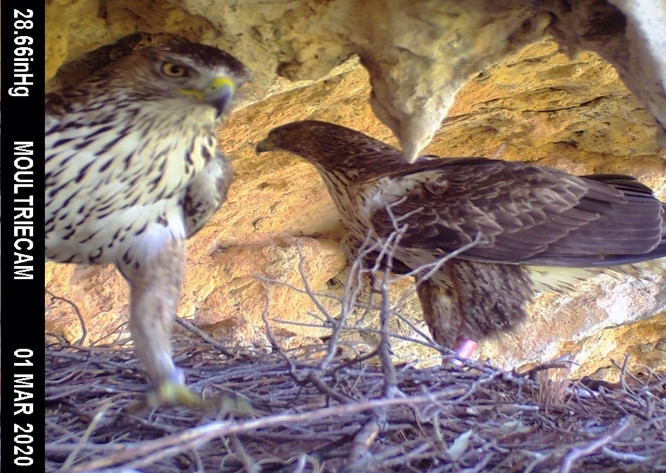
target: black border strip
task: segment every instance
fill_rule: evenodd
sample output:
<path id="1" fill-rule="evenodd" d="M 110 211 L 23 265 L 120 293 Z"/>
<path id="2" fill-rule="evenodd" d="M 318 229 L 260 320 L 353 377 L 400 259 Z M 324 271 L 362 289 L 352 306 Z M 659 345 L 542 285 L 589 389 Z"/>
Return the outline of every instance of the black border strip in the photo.
<path id="1" fill-rule="evenodd" d="M 45 1 L 2 0 L 1 79 L 1 114 L 2 231 L 0 261 L 1 265 L 1 313 L 2 317 L 1 346 L 2 392 L 1 409 L 2 419 L 0 472 L 45 472 L 44 373 L 45 366 L 44 335 L 44 135 L 41 130 L 44 115 Z"/>

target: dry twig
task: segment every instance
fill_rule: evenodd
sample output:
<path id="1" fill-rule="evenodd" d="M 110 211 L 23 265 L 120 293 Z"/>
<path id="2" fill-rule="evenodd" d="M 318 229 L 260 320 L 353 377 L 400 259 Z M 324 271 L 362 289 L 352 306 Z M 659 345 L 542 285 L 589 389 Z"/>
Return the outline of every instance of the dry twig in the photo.
<path id="1" fill-rule="evenodd" d="M 230 360 L 219 356 L 225 347 L 191 327 L 174 335 L 174 350 L 185 355 L 180 363 L 190 384 L 214 396 L 228 388 L 248 398 L 260 410 L 250 419 L 220 420 L 214 414 L 162 406 L 143 417 L 127 414 L 126 407 L 142 396 L 146 385 L 129 347 L 71 347 L 58 343 L 46 347 L 47 472 L 143 472 L 177 473 L 230 472 L 395 472 L 422 471 L 448 473 L 581 472 L 631 471 L 636 472 L 666 471 L 666 379 L 653 372 L 646 380 L 627 372 L 627 362 L 620 366 L 621 382 L 614 385 L 583 385 L 574 381 L 558 384 L 556 396 L 539 373 L 567 366 L 558 364 L 533 368 L 526 374 L 505 372 L 485 363 L 466 360 L 417 370 L 409 364 L 394 365 L 390 355 L 389 317 L 400 311 L 387 297 L 393 277 L 356 262 L 339 298 L 340 316 L 329 315 L 319 295 L 304 280 L 304 290 L 319 310 L 318 323 L 331 331 L 329 344 L 313 348 L 308 355 L 283 349 L 272 330 L 270 316 L 270 285 L 276 282 L 264 278 L 267 290 L 263 317 L 273 352 Z M 367 331 L 380 334 L 380 346 L 368 354 L 346 359 L 339 356 L 343 332 L 354 329 L 349 318 L 354 310 L 380 312 L 379 327 Z M 359 301 L 361 281 L 372 275 L 378 286 L 369 302 Z M 368 246 L 361 251 L 382 252 L 390 261 L 392 249 Z M 201 343 L 212 348 L 201 351 Z"/>

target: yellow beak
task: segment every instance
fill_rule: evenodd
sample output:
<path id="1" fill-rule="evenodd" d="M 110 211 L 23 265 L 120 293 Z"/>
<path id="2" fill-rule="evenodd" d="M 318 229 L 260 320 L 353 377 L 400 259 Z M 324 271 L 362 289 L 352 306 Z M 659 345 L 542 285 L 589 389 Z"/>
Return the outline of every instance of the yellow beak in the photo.
<path id="1" fill-rule="evenodd" d="M 232 98 L 235 91 L 235 85 L 232 79 L 225 77 L 215 77 L 203 91 L 198 89 L 181 89 L 182 93 L 193 97 L 214 107 L 217 111 L 217 115 L 218 117 L 223 114 Z"/>

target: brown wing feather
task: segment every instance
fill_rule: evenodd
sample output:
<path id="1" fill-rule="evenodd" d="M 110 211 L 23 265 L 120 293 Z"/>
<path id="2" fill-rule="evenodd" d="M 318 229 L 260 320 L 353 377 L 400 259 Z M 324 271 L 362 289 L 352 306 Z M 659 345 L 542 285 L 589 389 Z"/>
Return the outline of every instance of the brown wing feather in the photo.
<path id="1" fill-rule="evenodd" d="M 471 241 L 478 235 L 483 242 L 464 253 L 461 258 L 504 263 L 525 263 L 562 266 L 603 266 L 658 257 L 664 250 L 661 240 L 664 224 L 663 206 L 647 188 L 628 176 L 597 176 L 577 177 L 552 169 L 517 163 L 474 158 L 448 161 L 427 161 L 413 168 L 404 168 L 389 177 L 402 181 L 408 189 L 403 202 L 391 208 L 394 215 L 411 214 L 407 231 L 401 240 L 401 246 L 409 248 L 435 249 L 450 252 Z M 371 219 L 378 234 L 393 232 L 394 225 L 386 211 L 380 208 Z M 429 173 L 428 179 L 423 180 L 423 172 Z"/>

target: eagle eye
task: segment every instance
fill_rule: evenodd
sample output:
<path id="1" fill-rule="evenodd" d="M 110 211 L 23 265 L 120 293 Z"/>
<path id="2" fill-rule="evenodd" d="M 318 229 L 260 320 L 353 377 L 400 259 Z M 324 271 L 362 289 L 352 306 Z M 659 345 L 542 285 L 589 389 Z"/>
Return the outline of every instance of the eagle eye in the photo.
<path id="1" fill-rule="evenodd" d="M 161 67 L 161 70 L 163 74 L 169 77 L 179 78 L 180 77 L 186 77 L 189 75 L 189 71 L 187 67 L 180 64 L 175 63 L 171 62 L 164 62 Z"/>

